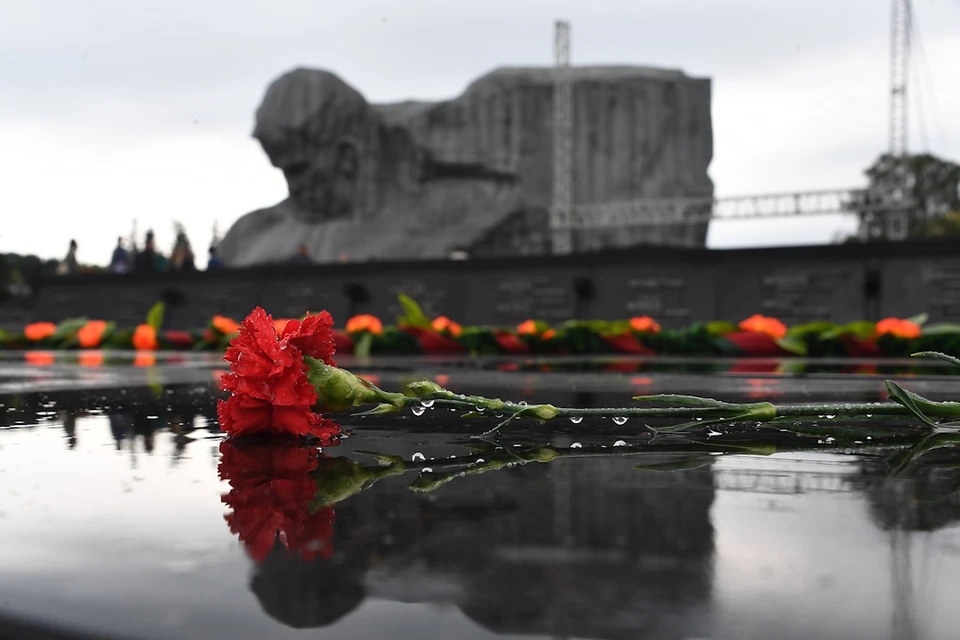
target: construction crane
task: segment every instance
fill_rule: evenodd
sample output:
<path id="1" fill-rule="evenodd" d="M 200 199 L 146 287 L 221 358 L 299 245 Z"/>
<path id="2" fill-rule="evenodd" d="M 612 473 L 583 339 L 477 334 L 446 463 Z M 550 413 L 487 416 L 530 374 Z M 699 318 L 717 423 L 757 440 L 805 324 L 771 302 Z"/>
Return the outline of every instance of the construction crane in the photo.
<path id="1" fill-rule="evenodd" d="M 554 51 L 555 65 L 553 71 L 554 75 L 553 100 L 553 187 L 552 202 L 549 214 L 549 223 L 551 234 L 551 251 L 555 254 L 569 254 L 572 250 L 572 235 L 571 224 L 572 206 L 573 114 L 571 74 L 570 63 L 570 24 L 566 21 L 558 20 L 555 24 Z"/>
<path id="2" fill-rule="evenodd" d="M 556 20 L 554 34 L 553 107 L 553 190 L 549 218 L 552 254 L 569 254 L 573 249 L 573 232 L 579 229 L 599 229 L 772 217 L 832 214 L 858 212 L 860 216 L 860 232 L 864 239 L 881 236 L 889 240 L 902 240 L 908 236 L 911 207 L 915 206 L 908 185 L 908 107 L 907 92 L 911 48 L 912 10 L 910 0 L 892 0 L 890 67 L 889 154 L 899 160 L 892 180 L 869 191 L 862 189 L 828 190 L 721 198 L 653 198 L 636 200 L 574 203 L 573 190 L 574 123 L 570 23 L 563 20 Z"/>
<path id="3" fill-rule="evenodd" d="M 903 157 L 907 154 L 908 132 L 908 103 L 907 92 L 909 73 L 911 14 L 910 0 L 892 0 L 890 59 L 890 78 L 889 153 L 895 157 Z"/>
<path id="4" fill-rule="evenodd" d="M 901 240 L 907 238 L 909 231 L 909 219 L 908 162 L 907 149 L 909 128 L 908 95 L 907 91 L 909 75 L 911 12 L 910 0 L 892 0 L 890 54 L 890 84 L 889 143 L 888 153 L 895 159 L 895 166 L 890 184 L 881 186 L 882 196 L 892 213 L 883 218 L 882 233 L 888 240 Z M 861 223 L 862 234 L 875 225 Z"/>

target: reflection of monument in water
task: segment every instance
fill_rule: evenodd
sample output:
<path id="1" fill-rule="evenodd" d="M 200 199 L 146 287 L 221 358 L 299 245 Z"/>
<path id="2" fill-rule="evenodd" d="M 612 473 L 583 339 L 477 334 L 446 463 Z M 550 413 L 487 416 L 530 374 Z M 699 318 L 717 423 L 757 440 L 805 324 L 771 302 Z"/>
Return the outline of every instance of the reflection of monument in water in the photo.
<path id="1" fill-rule="evenodd" d="M 863 486 L 871 518 L 878 528 L 887 534 L 889 545 L 889 565 L 895 605 L 891 613 L 891 627 L 894 637 L 911 638 L 918 637 L 914 590 L 914 536 L 922 536 L 960 521 L 960 474 L 955 453 L 950 450 L 929 454 L 909 467 L 903 477 L 887 478 L 888 468 L 882 463 L 864 465 L 862 472 L 865 481 Z M 929 564 L 930 545 L 921 543 L 921 565 Z"/>
<path id="2" fill-rule="evenodd" d="M 448 101 L 373 105 L 339 77 L 322 70 L 296 69 L 272 82 L 257 112 L 254 133 L 273 164 L 284 172 L 290 196 L 277 205 L 247 214 L 230 229 L 220 249 L 224 261 L 236 266 L 288 260 L 305 243 L 315 261 L 336 262 L 344 254 L 351 260 L 447 257 L 456 248 L 476 256 L 550 253 L 551 207 L 555 207 L 558 187 L 571 204 L 689 196 L 711 198 L 714 188 L 706 172 L 713 155 L 709 80 L 688 77 L 680 71 L 628 66 L 500 68 L 472 82 L 461 96 Z M 572 231 L 572 250 L 591 250 L 642 243 L 703 247 L 708 223 L 702 220 L 623 229 L 584 229 Z M 555 145 L 567 164 L 567 170 L 555 169 Z M 569 136 L 554 136 L 557 121 Z"/>
<path id="3" fill-rule="evenodd" d="M 712 592 L 713 532 L 709 514 L 714 496 L 711 467 L 668 473 L 638 472 L 629 457 L 561 461 L 456 480 L 431 496 L 414 495 L 402 482 L 384 481 L 336 506 L 335 554 L 330 560 L 307 563 L 277 547 L 254 572 L 250 587 L 268 613 L 291 627 L 326 626 L 348 614 L 369 597 L 398 601 L 454 605 L 480 625 L 502 633 L 608 638 L 693 637 L 703 633 Z"/>

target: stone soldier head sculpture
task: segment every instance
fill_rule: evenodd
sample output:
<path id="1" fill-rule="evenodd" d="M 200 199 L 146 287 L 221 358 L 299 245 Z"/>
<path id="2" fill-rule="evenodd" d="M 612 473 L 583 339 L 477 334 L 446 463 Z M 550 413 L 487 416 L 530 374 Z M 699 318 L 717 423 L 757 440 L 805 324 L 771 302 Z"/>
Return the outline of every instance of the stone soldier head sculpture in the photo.
<path id="1" fill-rule="evenodd" d="M 305 220 L 319 222 L 353 215 L 359 204 L 363 171 L 370 171 L 369 151 L 375 138 L 377 125 L 376 115 L 363 97 L 334 74 L 319 70 L 296 69 L 285 74 L 271 84 L 257 113 L 254 134 L 274 165 L 283 171 L 298 216 Z"/>
<path id="2" fill-rule="evenodd" d="M 255 135 L 274 165 L 284 172 L 290 194 L 280 202 L 245 214 L 234 223 L 219 247 L 224 265 L 237 267 L 290 261 L 305 244 L 314 263 L 335 262 L 347 255 L 351 261 L 462 256 L 454 249 L 465 249 L 473 257 L 546 252 L 553 177 L 553 71 L 549 68 L 501 68 L 475 80 L 455 99 L 436 102 L 412 100 L 373 105 L 336 75 L 319 69 L 292 69 L 269 86 L 256 115 Z M 712 155 L 709 80 L 688 78 L 682 72 L 638 67 L 587 67 L 571 69 L 575 100 L 573 131 L 580 131 L 573 147 L 572 191 L 575 202 L 599 203 L 663 197 L 708 196 L 714 191 L 707 171 Z M 576 231 L 576 249 L 586 251 L 642 243 L 704 245 L 708 223 L 695 222 L 678 228 L 641 225 L 616 230 L 592 229 Z"/>

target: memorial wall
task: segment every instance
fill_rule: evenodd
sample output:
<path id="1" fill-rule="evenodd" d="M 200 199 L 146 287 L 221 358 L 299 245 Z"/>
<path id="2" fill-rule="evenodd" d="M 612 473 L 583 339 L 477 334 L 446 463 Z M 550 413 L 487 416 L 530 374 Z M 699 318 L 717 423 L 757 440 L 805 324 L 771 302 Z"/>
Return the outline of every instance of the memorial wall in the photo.
<path id="1" fill-rule="evenodd" d="M 931 321 L 960 321 L 960 258 L 951 242 L 906 242 L 900 243 L 719 251 L 713 250 L 648 247 L 557 257 L 500 258 L 496 260 L 375 262 L 304 266 L 274 266 L 184 274 L 126 275 L 96 275 L 55 278 L 42 282 L 33 300 L 0 306 L 0 322 L 11 328 L 32 320 L 56 321 L 77 316 L 112 319 L 126 325 L 140 322 L 151 305 L 160 299 L 168 304 L 168 328 L 203 327 L 214 313 L 242 318 L 257 304 L 278 317 L 298 316 L 309 310 L 328 309 L 341 326 L 347 317 L 359 313 L 375 314 L 388 322 L 401 313 L 396 296 L 402 292 L 418 300 L 429 315 L 446 315 L 463 324 L 513 325 L 533 317 L 553 323 L 573 318 L 615 319 L 649 314 L 669 328 L 718 319 L 737 321 L 755 313 L 775 316 L 790 324 L 817 320 L 847 321 L 929 313 Z"/>

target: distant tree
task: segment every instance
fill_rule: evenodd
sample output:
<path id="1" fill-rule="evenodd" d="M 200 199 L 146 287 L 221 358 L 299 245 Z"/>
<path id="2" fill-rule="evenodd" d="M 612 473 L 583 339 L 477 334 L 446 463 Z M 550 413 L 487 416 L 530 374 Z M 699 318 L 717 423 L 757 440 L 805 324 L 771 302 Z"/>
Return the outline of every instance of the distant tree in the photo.
<path id="1" fill-rule="evenodd" d="M 44 260 L 34 255 L 11 254 L 0 254 L 0 301 L 11 297 L 29 295 L 34 289 L 38 280 L 55 274 L 59 261 L 55 260 Z"/>
<path id="2" fill-rule="evenodd" d="M 929 154 L 909 155 L 903 163 L 897 158 L 888 154 L 882 154 L 865 172 L 869 182 L 868 191 L 870 200 L 881 200 L 901 189 L 904 198 L 914 201 L 906 215 L 907 238 L 938 237 L 957 234 L 960 230 L 960 224 L 952 220 L 960 215 L 960 165 Z M 859 209 L 860 225 L 860 238 L 866 240 L 886 237 L 886 217 Z"/>
<path id="3" fill-rule="evenodd" d="M 953 211 L 933 220 L 929 220 L 924 234 L 929 237 L 943 237 L 960 236 L 960 210 Z"/>

